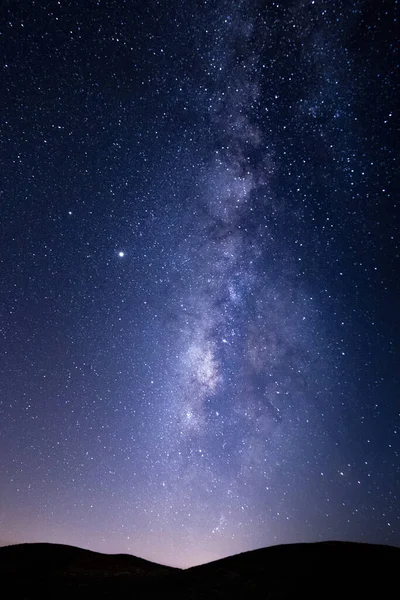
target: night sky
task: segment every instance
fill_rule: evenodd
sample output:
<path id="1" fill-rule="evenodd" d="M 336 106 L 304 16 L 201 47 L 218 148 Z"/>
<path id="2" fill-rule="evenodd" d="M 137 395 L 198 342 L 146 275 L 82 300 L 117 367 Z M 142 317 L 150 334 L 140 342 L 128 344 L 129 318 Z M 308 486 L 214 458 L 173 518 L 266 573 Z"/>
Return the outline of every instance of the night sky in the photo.
<path id="1" fill-rule="evenodd" d="M 5 542 L 47 541 L 71 544 L 104 552 L 126 552 L 158 562 L 185 567 L 259 547 L 283 543 L 340 539 L 400 545 L 400 298 L 399 229 L 396 208 L 396 137 L 397 1 L 348 0 L 285 0 L 281 2 L 184 0 L 8 1 L 1 7 L 0 158 L 0 541 Z"/>

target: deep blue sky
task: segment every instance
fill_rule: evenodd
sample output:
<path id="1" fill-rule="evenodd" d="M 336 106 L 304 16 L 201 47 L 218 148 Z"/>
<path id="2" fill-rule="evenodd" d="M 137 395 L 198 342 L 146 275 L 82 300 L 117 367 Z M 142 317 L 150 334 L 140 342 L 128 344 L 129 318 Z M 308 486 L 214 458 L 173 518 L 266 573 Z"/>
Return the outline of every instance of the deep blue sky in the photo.
<path id="1" fill-rule="evenodd" d="M 188 566 L 254 548 L 280 543 L 335 539 L 400 544 L 399 474 L 400 470 L 399 327 L 399 238 L 395 160 L 397 156 L 396 50 L 397 2 L 299 0 L 278 2 L 62 1 L 4 2 L 1 9 L 0 264 L 0 539 L 5 542 L 46 541 L 74 544 L 105 552 L 127 552 L 166 564 Z"/>

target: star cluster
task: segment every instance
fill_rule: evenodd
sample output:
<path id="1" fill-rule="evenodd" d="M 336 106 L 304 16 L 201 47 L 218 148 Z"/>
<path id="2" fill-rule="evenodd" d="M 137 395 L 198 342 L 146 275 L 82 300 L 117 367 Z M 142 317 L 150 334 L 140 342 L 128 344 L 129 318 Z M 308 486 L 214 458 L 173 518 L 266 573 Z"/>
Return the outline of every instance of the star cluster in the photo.
<path id="1" fill-rule="evenodd" d="M 7 4 L 2 10 L 2 108 L 0 153 L 2 218 L 1 252 L 0 471 L 0 537 L 2 542 L 47 541 L 72 544 L 106 552 L 127 552 L 162 563 L 189 566 L 255 548 L 280 543 L 338 539 L 399 544 L 399 390 L 398 347 L 399 264 L 395 177 L 396 102 L 395 95 L 397 3 L 384 2 L 378 7 L 366 0 L 254 2 L 96 1 Z"/>

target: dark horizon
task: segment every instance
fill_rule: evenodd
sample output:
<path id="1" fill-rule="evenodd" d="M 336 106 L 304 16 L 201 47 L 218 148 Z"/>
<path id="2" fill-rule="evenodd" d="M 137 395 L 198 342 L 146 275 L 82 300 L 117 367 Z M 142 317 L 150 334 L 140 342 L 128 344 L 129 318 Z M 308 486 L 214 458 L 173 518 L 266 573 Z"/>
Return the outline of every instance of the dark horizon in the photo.
<path id="1" fill-rule="evenodd" d="M 42 546 L 53 546 L 57 548 L 67 548 L 71 550 L 79 552 L 81 551 L 85 552 L 87 551 L 96 555 L 114 558 L 121 556 L 126 556 L 158 566 L 166 567 L 180 571 L 186 571 L 198 566 L 207 566 L 228 559 L 238 559 L 246 555 L 253 555 L 253 553 L 263 555 L 262 551 L 278 549 L 286 550 L 293 546 L 299 549 L 306 546 L 308 547 L 317 545 L 342 547 L 351 546 L 364 546 L 376 548 L 396 548 L 400 549 L 400 546 L 396 546 L 385 544 L 375 544 L 367 542 L 358 542 L 338 540 L 324 540 L 316 542 L 295 542 L 287 544 L 277 544 L 265 547 L 255 548 L 251 550 L 240 552 L 236 554 L 221 557 L 206 563 L 202 563 L 186 567 L 181 567 L 164 563 L 155 562 L 139 556 L 128 553 L 111 553 L 95 551 L 89 548 L 85 548 L 63 544 L 48 542 L 30 542 L 3 544 L 0 540 L 0 548 L 6 548 L 13 546 L 34 546 L 33 551 L 40 552 Z"/>

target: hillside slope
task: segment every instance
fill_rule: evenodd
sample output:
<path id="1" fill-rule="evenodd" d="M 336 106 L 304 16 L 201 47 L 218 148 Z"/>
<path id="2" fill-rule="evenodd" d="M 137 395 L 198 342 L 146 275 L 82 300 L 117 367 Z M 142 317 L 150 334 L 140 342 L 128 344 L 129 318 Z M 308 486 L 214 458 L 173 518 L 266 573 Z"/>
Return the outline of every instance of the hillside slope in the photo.
<path id="1" fill-rule="evenodd" d="M 184 570 L 164 566 L 128 555 L 107 555 L 69 546 L 54 544 L 23 544 L 0 548 L 0 578 L 15 599 L 66 598 L 116 598 L 125 596 L 137 598 L 169 597 L 190 599 L 267 598 L 273 599 L 310 598 L 391 598 L 396 591 L 400 564 L 400 549 L 395 547 L 344 542 L 320 542 L 322 543 L 284 545 L 255 550 Z"/>

